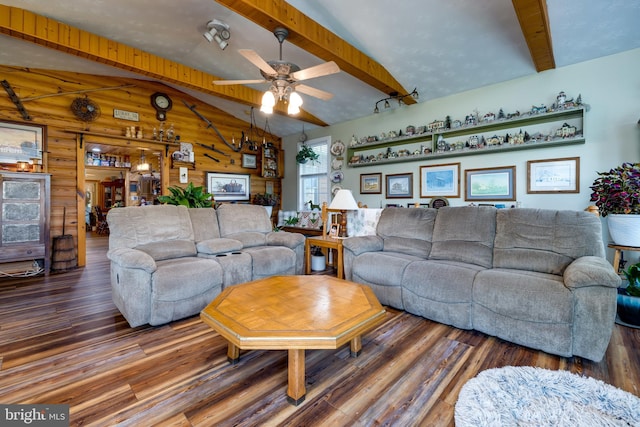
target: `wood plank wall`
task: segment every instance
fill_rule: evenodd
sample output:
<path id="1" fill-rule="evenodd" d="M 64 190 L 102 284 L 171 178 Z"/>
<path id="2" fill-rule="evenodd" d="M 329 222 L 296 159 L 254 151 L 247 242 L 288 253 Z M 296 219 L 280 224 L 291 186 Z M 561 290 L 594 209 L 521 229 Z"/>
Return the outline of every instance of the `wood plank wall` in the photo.
<path id="1" fill-rule="evenodd" d="M 212 122 L 228 141 L 240 139 L 242 131 L 248 134 L 250 117 L 243 121 L 175 89 L 157 82 L 127 78 L 102 76 L 47 70 L 0 66 L 0 80 L 6 80 L 20 99 L 56 94 L 61 95 L 22 102 L 32 118 L 32 122 L 25 122 L 16 107 L 5 92 L 0 93 L 0 120 L 4 120 L 47 125 L 47 166 L 45 172 L 52 174 L 51 185 L 51 238 L 62 235 L 63 210 L 66 206 L 67 219 L 65 233 L 73 235 L 76 247 L 84 252 L 84 241 L 78 247 L 78 237 L 84 239 L 84 223 L 78 224 L 78 198 L 84 199 L 84 188 L 77 188 L 77 161 L 84 161 L 84 155 L 80 160 L 76 144 L 76 134 L 67 130 L 82 130 L 124 136 L 126 126 L 142 126 L 144 137 L 150 139 L 153 128 L 159 126 L 149 96 L 158 91 L 170 95 L 174 105 L 167 114 L 166 129 L 172 122 L 182 142 L 189 142 L 194 145 L 195 159 L 195 170 L 189 170 L 189 179 L 195 186 L 206 185 L 206 172 L 251 174 L 251 195 L 265 192 L 267 181 L 273 182 L 274 194 L 281 195 L 281 181 L 277 179 L 265 179 L 260 176 L 261 167 L 260 152 L 249 152 L 257 155 L 258 169 L 242 168 L 242 152 L 236 153 L 225 145 L 211 129 L 183 104 L 182 100 L 197 106 L 197 110 Z M 131 85 L 131 87 L 86 93 L 88 97 L 99 105 L 102 114 L 94 122 L 86 123 L 76 118 L 70 108 L 72 101 L 83 94 L 63 94 L 69 92 Z M 140 122 L 134 122 L 112 117 L 114 109 L 139 113 Z M 187 186 L 179 183 L 179 168 L 169 169 L 168 181 L 163 177 L 166 186 Z M 197 146 L 196 142 L 213 145 L 231 157 L 214 153 Z M 266 141 L 273 142 L 276 148 L 281 148 L 281 139 L 274 135 L 266 134 Z M 204 156 L 205 152 L 220 159 L 219 163 Z M 84 254 L 79 254 L 79 262 L 84 259 Z M 132 157 L 131 162 L 136 162 L 138 158 Z M 163 187 L 163 193 L 168 194 L 167 189 Z"/>

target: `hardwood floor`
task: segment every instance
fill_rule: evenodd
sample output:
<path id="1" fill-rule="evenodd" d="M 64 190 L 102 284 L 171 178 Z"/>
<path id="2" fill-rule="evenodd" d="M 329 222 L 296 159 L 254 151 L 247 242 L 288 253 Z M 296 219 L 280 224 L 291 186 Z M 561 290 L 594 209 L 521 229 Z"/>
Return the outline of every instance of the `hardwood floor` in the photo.
<path id="1" fill-rule="evenodd" d="M 264 426 L 368 426 L 453 425 L 453 409 L 461 386 L 481 370 L 508 365 L 527 365 L 566 370 L 594 377 L 640 396 L 640 330 L 617 325 L 605 359 L 599 363 L 573 358 L 561 358 L 508 343 L 477 332 L 460 330 L 423 319 L 397 310 L 389 309 L 385 322 L 363 337 L 362 354 L 357 358 L 350 358 L 348 344 L 338 350 L 311 350 L 306 352 L 306 401 L 296 408 L 286 402 L 287 372 L 286 351 L 251 351 L 242 353 L 240 363 L 232 367 L 226 360 L 227 343 L 196 316 L 164 326 L 130 328 L 111 301 L 106 237 L 94 237 L 87 240 L 88 264 L 85 268 L 38 278 L 0 279 L 0 403 L 62 403 L 70 405 L 71 425 Z"/>

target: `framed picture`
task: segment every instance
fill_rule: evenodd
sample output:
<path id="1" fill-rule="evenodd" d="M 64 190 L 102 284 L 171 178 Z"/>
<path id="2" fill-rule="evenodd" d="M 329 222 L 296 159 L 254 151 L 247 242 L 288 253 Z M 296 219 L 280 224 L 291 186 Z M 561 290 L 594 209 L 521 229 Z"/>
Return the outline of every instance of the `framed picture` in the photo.
<path id="1" fill-rule="evenodd" d="M 449 206 L 449 201 L 444 197 L 436 197 L 431 200 L 429 207 L 436 209 L 438 209 L 442 207 Z"/>
<path id="2" fill-rule="evenodd" d="M 444 164 L 420 167 L 420 198 L 443 197 L 451 197 L 453 198 L 460 197 L 460 163 L 452 163 L 448 164 Z"/>
<path id="3" fill-rule="evenodd" d="M 405 173 L 403 174 L 390 174 L 386 175 L 386 198 L 413 198 L 413 173 Z"/>
<path id="4" fill-rule="evenodd" d="M 257 168 L 257 156 L 254 154 L 244 154 L 243 152 L 242 157 L 242 167 L 247 168 Z"/>
<path id="5" fill-rule="evenodd" d="M 501 200 L 508 201 L 516 200 L 515 183 L 515 166 L 508 166 L 508 167 L 473 169 L 465 170 L 465 182 L 466 184 L 465 201 L 481 201 L 486 200 L 497 201 Z"/>
<path id="6" fill-rule="evenodd" d="M 340 230 L 340 224 L 336 223 L 332 223 L 330 228 L 329 231 L 329 237 L 336 238 L 339 236 Z"/>
<path id="7" fill-rule="evenodd" d="M 46 134 L 46 126 L 42 125 L 19 123 L 21 122 L 0 121 L 0 163 L 16 164 L 19 162 L 28 162 L 34 160 L 42 160 L 45 148 Z"/>
<path id="8" fill-rule="evenodd" d="M 250 174 L 234 174 L 207 172 L 207 191 L 212 194 L 213 194 L 216 201 L 238 201 L 249 200 L 250 196 Z"/>
<path id="9" fill-rule="evenodd" d="M 374 173 L 372 174 L 360 174 L 360 194 L 381 194 L 381 189 L 382 173 Z"/>
<path id="10" fill-rule="evenodd" d="M 580 157 L 571 157 L 569 158 L 563 158 L 527 161 L 527 193 L 531 194 L 570 193 L 579 193 L 579 165 Z"/>

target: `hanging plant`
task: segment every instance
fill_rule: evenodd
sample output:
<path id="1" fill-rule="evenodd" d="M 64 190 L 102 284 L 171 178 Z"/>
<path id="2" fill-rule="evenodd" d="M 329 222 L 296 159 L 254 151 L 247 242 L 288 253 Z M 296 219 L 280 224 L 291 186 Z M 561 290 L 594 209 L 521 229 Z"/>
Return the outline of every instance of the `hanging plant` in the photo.
<path id="1" fill-rule="evenodd" d="M 302 145 L 296 156 L 296 161 L 301 164 L 305 164 L 310 160 L 314 163 L 318 160 L 319 156 L 313 149 L 305 144 Z"/>

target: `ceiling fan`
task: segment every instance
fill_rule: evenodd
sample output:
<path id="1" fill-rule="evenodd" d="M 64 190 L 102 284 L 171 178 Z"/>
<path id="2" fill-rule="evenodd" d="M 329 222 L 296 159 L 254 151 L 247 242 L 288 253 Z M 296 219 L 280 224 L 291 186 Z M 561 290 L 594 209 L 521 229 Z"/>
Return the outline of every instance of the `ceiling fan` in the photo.
<path id="1" fill-rule="evenodd" d="M 282 59 L 282 44 L 289 34 L 288 30 L 282 27 L 278 27 L 273 31 L 280 44 L 280 60 L 265 61 L 255 51 L 248 49 L 240 49 L 239 53 L 260 69 L 260 73 L 265 78 L 261 80 L 214 80 L 213 85 L 257 84 L 270 82 L 271 86 L 263 98 L 261 111 L 265 111 L 265 96 L 273 101 L 266 100 L 267 104 L 271 103 L 271 111 L 276 100 L 288 100 L 292 105 L 295 101 L 299 105 L 303 103 L 295 91 L 327 101 L 333 97 L 331 93 L 299 83 L 301 81 L 337 73 L 341 70 L 334 61 L 327 62 L 301 70 L 297 65 Z"/>

